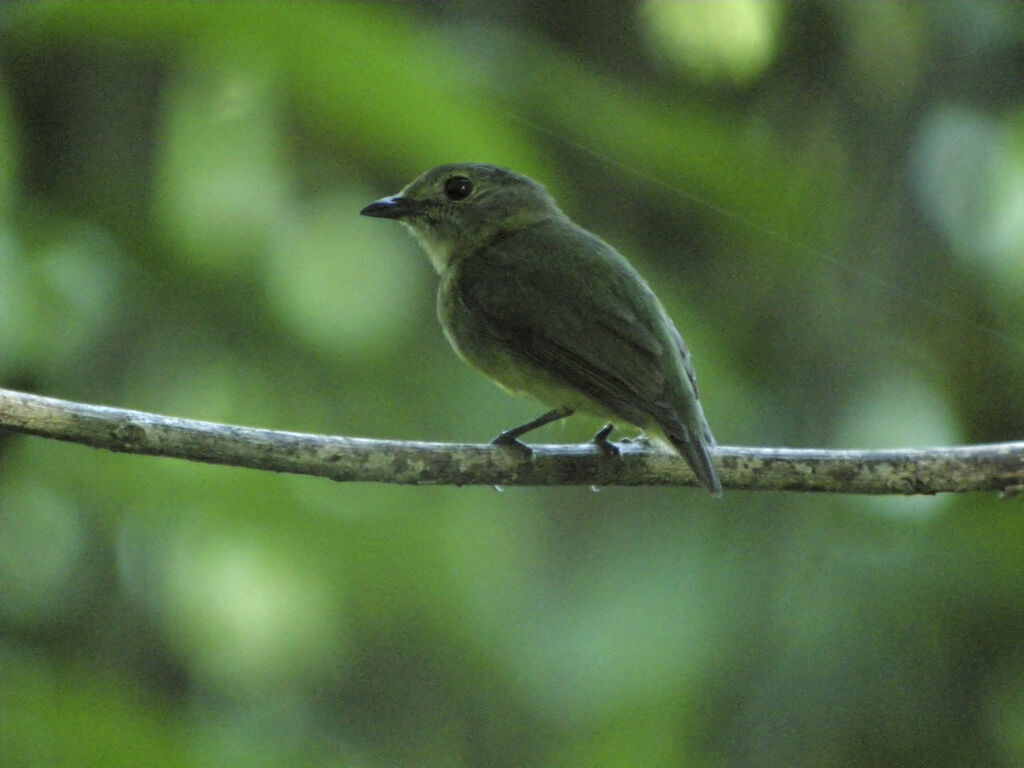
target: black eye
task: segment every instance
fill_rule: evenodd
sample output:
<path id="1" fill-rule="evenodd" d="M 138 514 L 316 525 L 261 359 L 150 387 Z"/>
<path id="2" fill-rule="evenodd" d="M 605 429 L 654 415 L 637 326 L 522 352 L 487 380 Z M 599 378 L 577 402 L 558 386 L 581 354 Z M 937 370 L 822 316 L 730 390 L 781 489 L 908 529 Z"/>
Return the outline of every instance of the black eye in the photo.
<path id="1" fill-rule="evenodd" d="M 444 192 L 450 200 L 457 201 L 466 199 L 473 192 L 473 184 L 467 177 L 461 176 L 453 176 L 446 180 L 444 187 Z"/>

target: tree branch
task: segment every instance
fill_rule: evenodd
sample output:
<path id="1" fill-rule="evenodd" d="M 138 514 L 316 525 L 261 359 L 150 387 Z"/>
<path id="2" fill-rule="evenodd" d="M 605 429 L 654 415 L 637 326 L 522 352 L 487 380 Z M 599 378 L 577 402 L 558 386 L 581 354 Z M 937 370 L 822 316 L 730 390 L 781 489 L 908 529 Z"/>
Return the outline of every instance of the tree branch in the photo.
<path id="1" fill-rule="evenodd" d="M 531 458 L 507 448 L 486 445 L 413 442 L 313 435 L 219 424 L 65 401 L 0 388 L 0 429 L 128 453 L 172 457 L 209 463 L 325 477 L 335 480 L 411 484 L 489 485 L 695 485 L 694 477 L 682 459 L 638 442 L 620 442 L 621 457 L 608 456 L 594 445 L 534 445 Z M 917 450 L 861 451 L 733 447 L 719 446 L 716 462 L 726 489 L 816 491 L 871 494 L 931 494 L 943 492 L 1002 491 L 1010 495 L 1024 488 L 1024 441 L 996 444 Z"/>

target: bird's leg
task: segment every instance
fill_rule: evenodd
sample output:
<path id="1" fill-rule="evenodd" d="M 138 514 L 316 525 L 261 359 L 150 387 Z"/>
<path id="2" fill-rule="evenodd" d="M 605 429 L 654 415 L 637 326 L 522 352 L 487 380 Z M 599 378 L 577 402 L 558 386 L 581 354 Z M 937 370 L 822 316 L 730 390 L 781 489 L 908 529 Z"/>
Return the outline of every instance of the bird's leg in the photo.
<path id="1" fill-rule="evenodd" d="M 604 453 L 609 456 L 619 456 L 620 454 L 618 447 L 608 440 L 608 437 L 615 427 L 612 423 L 608 423 L 594 435 L 591 441 L 597 447 Z"/>
<path id="2" fill-rule="evenodd" d="M 527 445 L 519 441 L 519 437 L 528 432 L 550 423 L 566 417 L 574 412 L 569 408 L 563 407 L 549 411 L 526 423 L 502 432 L 490 442 L 493 444 L 511 447 L 520 451 L 526 456 L 531 455 L 532 451 Z"/>

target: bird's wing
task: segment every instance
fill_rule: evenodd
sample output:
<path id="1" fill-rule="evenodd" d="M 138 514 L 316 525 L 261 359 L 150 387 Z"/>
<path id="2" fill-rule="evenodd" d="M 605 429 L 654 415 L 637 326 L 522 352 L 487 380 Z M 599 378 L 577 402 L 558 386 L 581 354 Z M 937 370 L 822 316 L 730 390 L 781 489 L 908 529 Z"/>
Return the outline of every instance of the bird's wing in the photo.
<path id="1" fill-rule="evenodd" d="M 689 380 L 693 390 L 694 396 L 699 400 L 699 392 L 696 374 L 692 361 L 691 354 L 681 335 L 674 325 L 670 324 L 670 330 L 681 356 L 685 372 Z"/>
<path id="2" fill-rule="evenodd" d="M 610 412 L 637 424 L 686 421 L 696 395 L 695 381 L 685 346 L 647 285 L 615 250 L 600 240 L 568 222 L 543 224 L 517 233 L 466 258 L 460 266 L 456 290 L 475 324 L 509 353 L 581 393 Z M 686 381 L 679 381 L 679 363 L 673 351 L 681 350 Z"/>

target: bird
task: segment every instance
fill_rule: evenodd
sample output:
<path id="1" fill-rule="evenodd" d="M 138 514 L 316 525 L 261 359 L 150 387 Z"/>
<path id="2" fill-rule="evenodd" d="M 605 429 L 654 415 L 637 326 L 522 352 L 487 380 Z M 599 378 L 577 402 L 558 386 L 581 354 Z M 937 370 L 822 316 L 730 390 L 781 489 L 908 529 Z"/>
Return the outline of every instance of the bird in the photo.
<path id="1" fill-rule="evenodd" d="M 627 422 L 665 439 L 690 466 L 698 482 L 716 497 L 723 491 L 713 460 L 716 444 L 701 405 L 691 354 L 663 306 L 645 280 L 618 250 L 569 219 L 541 183 L 507 168 L 483 163 L 443 164 L 420 175 L 397 194 L 368 204 L 361 215 L 400 221 L 425 250 L 440 278 L 437 295 L 437 315 L 446 338 L 460 357 L 512 393 L 530 395 L 552 409 L 533 420 L 500 433 L 492 442 L 531 453 L 519 438 L 527 432 L 580 411 Z M 619 452 L 607 438 L 613 427 L 610 423 L 595 435 L 594 442 L 609 453 Z"/>

